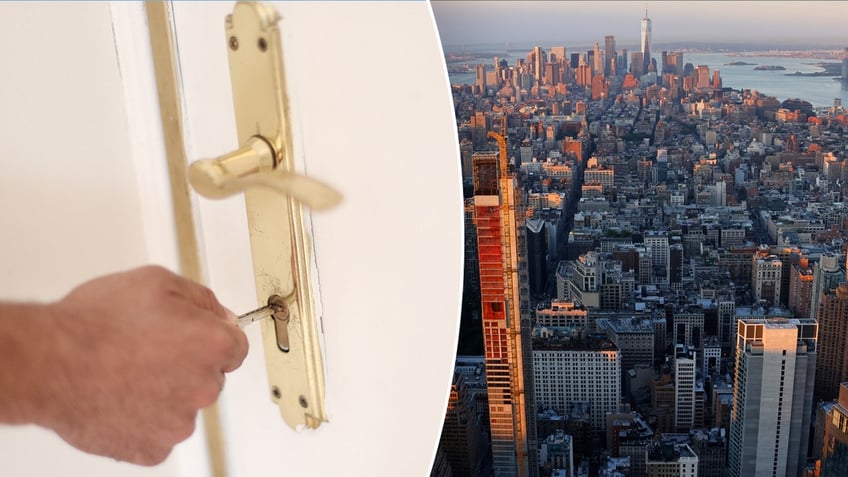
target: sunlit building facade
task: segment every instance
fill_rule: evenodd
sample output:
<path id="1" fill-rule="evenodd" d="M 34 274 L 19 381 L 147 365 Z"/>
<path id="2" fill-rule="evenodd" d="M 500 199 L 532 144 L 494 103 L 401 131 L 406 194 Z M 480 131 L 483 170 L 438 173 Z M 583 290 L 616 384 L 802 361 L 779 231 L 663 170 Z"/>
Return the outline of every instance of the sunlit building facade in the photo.
<path id="1" fill-rule="evenodd" d="M 640 51 L 642 54 L 643 67 L 641 72 L 645 73 L 649 71 L 649 67 L 651 63 L 651 20 L 648 18 L 646 9 L 645 16 L 641 22 L 641 33 L 640 37 L 641 41 L 641 46 Z"/>
<path id="2" fill-rule="evenodd" d="M 519 233 L 523 233 L 523 224 L 517 223 L 520 217 L 515 208 L 515 177 L 506 173 L 505 157 L 501 160 L 497 152 L 474 154 L 474 202 L 477 231 L 483 333 L 486 375 L 488 392 L 493 469 L 495 476 L 536 476 L 538 472 L 532 381 L 532 367 L 529 337 L 530 325 L 529 310 L 523 310 L 521 285 L 526 289 L 526 270 L 521 274 Z M 501 149 L 505 154 L 505 145 Z"/>
<path id="3" fill-rule="evenodd" d="M 812 419 L 813 393 L 813 379 L 815 373 L 817 324 L 813 319 L 790 319 L 780 318 L 762 319 L 739 319 L 737 340 L 736 371 L 731 418 L 728 461 L 729 477 L 741 477 L 767 475 L 777 477 L 794 477 L 802 475 Z"/>

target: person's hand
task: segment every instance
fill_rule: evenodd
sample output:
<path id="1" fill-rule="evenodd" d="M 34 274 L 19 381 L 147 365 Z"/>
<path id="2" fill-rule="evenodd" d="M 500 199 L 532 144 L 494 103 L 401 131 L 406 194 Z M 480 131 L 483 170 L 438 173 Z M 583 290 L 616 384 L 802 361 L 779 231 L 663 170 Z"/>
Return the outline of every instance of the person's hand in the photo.
<path id="1" fill-rule="evenodd" d="M 249 347 L 245 336 L 235 323 L 235 316 L 221 305 L 210 290 L 159 267 L 145 267 L 95 279 L 76 288 L 60 301 L 48 306 L 52 329 L 46 334 L 54 350 L 53 369 L 44 376 L 48 396 L 37 423 L 53 429 L 70 444 L 84 451 L 142 465 L 156 465 L 167 457 L 175 444 L 189 437 L 194 431 L 197 411 L 215 402 L 224 384 L 225 374 L 239 368 Z"/>

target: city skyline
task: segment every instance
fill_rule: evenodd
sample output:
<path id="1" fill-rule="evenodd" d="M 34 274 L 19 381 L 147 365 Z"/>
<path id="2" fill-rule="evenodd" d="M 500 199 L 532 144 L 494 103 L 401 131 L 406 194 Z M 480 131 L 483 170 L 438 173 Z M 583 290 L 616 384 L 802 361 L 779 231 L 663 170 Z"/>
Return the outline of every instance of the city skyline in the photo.
<path id="1" fill-rule="evenodd" d="M 584 2 L 480 2 L 433 0 L 431 4 L 442 41 L 445 47 L 492 43 L 545 43 L 565 41 L 581 45 L 603 40 L 604 35 L 615 35 L 617 43 L 638 45 L 640 41 L 637 20 L 645 16 L 646 4 L 648 16 L 654 24 L 663 26 L 654 32 L 653 42 L 659 44 L 682 41 L 721 44 L 739 42 L 788 46 L 838 46 L 844 43 L 839 21 L 848 15 L 848 4 L 840 2 L 803 2 L 804 18 L 799 20 L 797 10 L 802 2 L 779 2 L 766 6 L 763 2 L 639 2 L 632 1 Z M 696 20 L 699 28 L 693 30 L 691 22 Z M 774 31 L 791 25 L 792 30 Z"/>

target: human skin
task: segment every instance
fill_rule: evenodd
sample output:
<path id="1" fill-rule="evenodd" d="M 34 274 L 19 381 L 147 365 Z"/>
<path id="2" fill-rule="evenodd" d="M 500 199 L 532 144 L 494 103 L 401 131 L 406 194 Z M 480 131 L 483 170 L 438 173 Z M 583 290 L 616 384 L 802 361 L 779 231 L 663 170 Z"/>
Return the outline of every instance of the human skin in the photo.
<path id="1" fill-rule="evenodd" d="M 148 266 L 95 279 L 80 285 L 58 302 L 45 304 L 0 303 L 0 424 L 36 424 L 53 430 L 67 442 L 83 451 L 141 465 L 154 465 L 164 461 L 174 446 L 194 433 L 197 411 L 215 402 L 224 384 L 225 374 L 239 368 L 248 351 L 248 340 L 235 323 L 235 316 L 220 304 L 211 290 L 156 266 Z"/>

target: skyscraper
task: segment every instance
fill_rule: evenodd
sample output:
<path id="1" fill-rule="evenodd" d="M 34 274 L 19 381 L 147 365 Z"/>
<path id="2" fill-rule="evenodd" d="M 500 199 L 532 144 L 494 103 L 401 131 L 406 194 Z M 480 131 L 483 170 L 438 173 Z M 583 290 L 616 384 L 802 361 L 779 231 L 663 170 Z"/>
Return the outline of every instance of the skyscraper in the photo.
<path id="1" fill-rule="evenodd" d="M 668 235 L 664 232 L 647 231 L 644 237 L 644 244 L 649 247 L 652 259 L 652 265 L 654 270 L 653 277 L 659 277 L 661 282 L 668 283 L 668 268 L 670 259 L 669 254 L 669 246 Z"/>
<path id="2" fill-rule="evenodd" d="M 541 46 L 534 46 L 533 51 L 533 66 L 535 78 L 538 84 L 541 81 L 544 74 L 544 67 L 546 60 L 544 51 Z"/>
<path id="3" fill-rule="evenodd" d="M 710 88 L 710 78 L 709 69 L 708 65 L 698 65 L 696 69 L 696 88 L 702 90 Z"/>
<path id="4" fill-rule="evenodd" d="M 546 233 L 545 220 L 540 217 L 526 219 L 526 228 L 528 268 L 530 292 L 535 296 L 541 296 L 544 294 L 547 274 L 547 270 L 546 266 L 548 253 L 546 242 Z"/>
<path id="5" fill-rule="evenodd" d="M 547 336 L 533 341 L 533 357 L 537 400 L 540 409 L 553 409 L 562 415 L 567 415 L 571 407 L 576 403 L 588 403 L 592 431 L 597 437 L 604 434 L 606 427 L 606 416 L 617 411 L 621 394 L 621 376 L 620 353 L 616 346 L 606 338 L 598 338 L 590 335 L 577 337 L 565 332 L 564 335 Z"/>
<path id="6" fill-rule="evenodd" d="M 813 319 L 746 318 L 739 320 L 737 340 L 736 368 L 731 419 L 728 466 L 730 477 L 740 477 L 766 475 L 777 477 L 794 477 L 802 475 L 809 436 L 813 401 L 813 377 L 815 372 L 817 324 Z"/>
<path id="7" fill-rule="evenodd" d="M 799 318 L 809 318 L 815 316 L 810 314 L 813 284 L 814 279 L 813 270 L 810 266 L 807 258 L 801 257 L 797 264 L 792 264 L 790 268 L 790 276 L 788 300 L 788 308 Z"/>
<path id="8" fill-rule="evenodd" d="M 481 431 L 474 408 L 473 397 L 470 393 L 462 375 L 455 373 L 453 378 L 440 444 L 447 460 L 450 465 L 453 477 L 469 477 L 479 475 L 481 464 L 480 442 L 482 438 Z"/>
<path id="9" fill-rule="evenodd" d="M 841 77 L 843 83 L 848 83 L 848 48 L 845 48 L 843 52 L 843 57 L 841 63 Z"/>
<path id="10" fill-rule="evenodd" d="M 529 311 L 522 308 L 522 293 L 519 286 L 520 272 L 519 232 L 523 235 L 523 224 L 517 223 L 521 216 L 516 203 L 516 179 L 514 174 L 508 173 L 505 137 L 493 133 L 499 144 L 499 153 L 475 153 L 474 158 L 474 203 L 476 220 L 480 274 L 482 321 L 489 407 L 493 468 L 495 476 L 535 476 L 538 472 L 535 438 L 535 406 L 533 400 L 532 364 L 530 360 Z"/>
<path id="11" fill-rule="evenodd" d="M 599 43 L 595 41 L 593 48 L 593 76 L 600 75 L 604 74 L 604 63 L 604 56 L 601 51 Z"/>
<path id="12" fill-rule="evenodd" d="M 678 347 L 677 355 L 675 361 L 675 427 L 678 432 L 687 432 L 694 427 L 695 421 L 695 398 L 696 376 L 696 353 L 687 350 L 683 347 Z"/>
<path id="13" fill-rule="evenodd" d="M 566 56 L 566 46 L 554 46 L 549 49 L 549 61 L 563 65 L 569 60 Z"/>
<path id="14" fill-rule="evenodd" d="M 819 326 L 819 352 L 815 380 L 815 395 L 817 399 L 828 401 L 836 397 L 839 391 L 840 384 L 848 379 L 848 357 L 845 352 L 848 341 L 848 283 L 842 283 L 834 290 L 829 290 L 822 293 L 816 318 Z"/>
<path id="15" fill-rule="evenodd" d="M 477 88 L 481 95 L 485 96 L 487 91 L 486 76 L 485 66 L 479 63 L 476 67 L 476 84 Z"/>
<path id="16" fill-rule="evenodd" d="M 642 72 L 648 72 L 651 61 L 651 20 L 647 17 L 647 8 L 644 17 L 641 22 L 641 33 L 640 37 L 641 41 L 641 46 L 640 50 L 643 56 L 643 65 Z"/>
<path id="17" fill-rule="evenodd" d="M 616 57 L 615 43 L 615 39 L 613 35 L 606 35 L 605 38 L 605 65 L 604 74 L 609 77 L 612 73 L 611 66 L 614 62 Z"/>
<path id="18" fill-rule="evenodd" d="M 836 288 L 839 283 L 845 281 L 845 270 L 840 270 L 839 259 L 835 253 L 824 253 L 818 262 L 813 265 L 813 288 L 811 294 L 811 307 L 810 316 L 816 318 L 822 293 Z"/>
<path id="19" fill-rule="evenodd" d="M 834 477 L 848 475 L 848 383 L 842 383 L 839 388 L 838 402 L 831 407 L 824 422 L 824 429 L 821 468 L 821 477 Z"/>
<path id="20" fill-rule="evenodd" d="M 761 248 L 752 258 L 752 291 L 755 300 L 762 300 L 770 306 L 779 306 L 782 280 L 782 263 L 778 257 L 765 248 Z"/>

